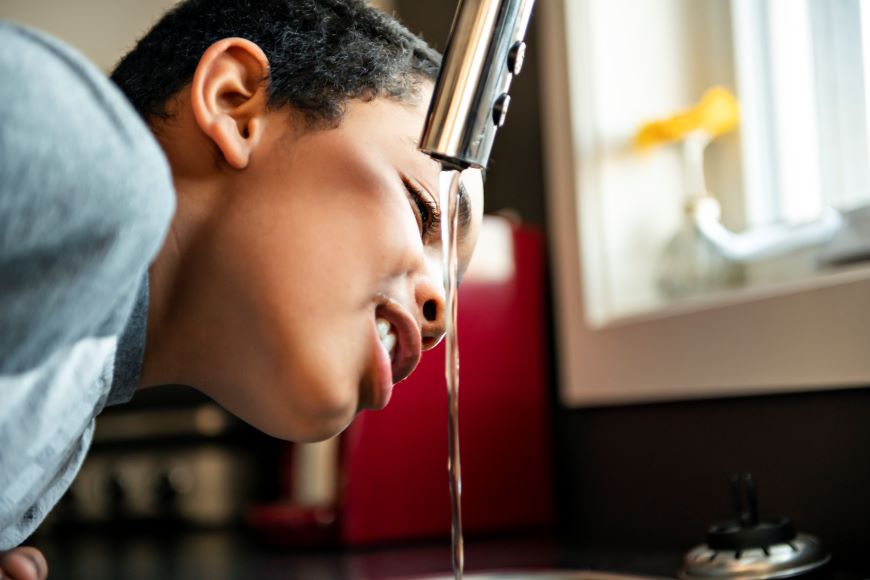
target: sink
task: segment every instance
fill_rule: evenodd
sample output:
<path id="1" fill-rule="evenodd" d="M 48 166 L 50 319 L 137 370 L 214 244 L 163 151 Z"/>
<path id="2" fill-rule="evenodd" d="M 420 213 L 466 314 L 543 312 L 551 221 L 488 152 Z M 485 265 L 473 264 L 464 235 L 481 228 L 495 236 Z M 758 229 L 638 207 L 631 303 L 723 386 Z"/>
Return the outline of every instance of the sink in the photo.
<path id="1" fill-rule="evenodd" d="M 527 571 L 507 571 L 479 572 L 463 574 L 463 580 L 666 580 L 659 577 L 628 575 L 602 572 L 573 570 L 531 570 Z M 412 580 L 454 580 L 454 575 L 442 575 L 438 576 L 428 576 L 416 577 Z"/>

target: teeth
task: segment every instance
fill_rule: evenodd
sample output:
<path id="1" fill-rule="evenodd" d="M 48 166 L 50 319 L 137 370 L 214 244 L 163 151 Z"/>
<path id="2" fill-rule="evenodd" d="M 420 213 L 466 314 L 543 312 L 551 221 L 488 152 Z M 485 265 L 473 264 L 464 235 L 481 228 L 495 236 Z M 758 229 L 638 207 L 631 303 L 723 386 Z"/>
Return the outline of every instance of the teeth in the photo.
<path id="1" fill-rule="evenodd" d="M 376 318 L 376 324 L 379 338 L 383 347 L 389 353 L 391 360 L 395 353 L 395 349 L 397 342 L 397 338 L 395 333 L 392 329 L 392 325 L 386 320 L 382 318 Z"/>
<path id="2" fill-rule="evenodd" d="M 383 339 L 390 331 L 391 325 L 386 319 L 380 318 L 376 318 L 376 324 L 379 337 Z"/>
<path id="3" fill-rule="evenodd" d="M 389 354 L 391 359 L 392 359 L 395 353 L 395 349 L 397 340 L 394 333 L 391 332 L 381 339 L 382 344 Z"/>

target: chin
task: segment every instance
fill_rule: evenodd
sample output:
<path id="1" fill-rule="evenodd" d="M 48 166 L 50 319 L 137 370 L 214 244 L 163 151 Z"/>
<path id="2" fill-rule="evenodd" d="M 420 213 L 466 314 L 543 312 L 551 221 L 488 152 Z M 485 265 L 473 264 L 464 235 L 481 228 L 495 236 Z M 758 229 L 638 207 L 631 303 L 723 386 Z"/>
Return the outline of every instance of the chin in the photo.
<path id="1" fill-rule="evenodd" d="M 300 373 L 296 367 L 294 373 L 289 372 L 277 373 L 271 380 L 267 378 L 255 384 L 248 384 L 246 388 L 237 388 L 229 391 L 225 401 L 218 400 L 226 409 L 265 434 L 282 440 L 294 442 L 315 442 L 328 439 L 342 432 L 355 418 L 360 397 L 358 385 L 341 376 L 320 374 L 314 375 Z"/>
<path id="2" fill-rule="evenodd" d="M 254 427 L 267 434 L 282 440 L 303 443 L 311 443 L 325 440 L 335 436 L 344 431 L 353 420 L 356 414 L 356 406 L 355 401 L 353 404 L 320 408 L 302 413 L 291 413 L 287 415 L 278 417 L 272 416 L 267 419 L 265 417 L 249 421 Z"/>
<path id="3" fill-rule="evenodd" d="M 291 441 L 302 443 L 313 443 L 329 439 L 339 434 L 345 430 L 353 420 L 353 415 L 348 419 L 335 422 L 330 424 L 324 423 L 309 426 L 309 428 L 299 430 L 296 437 L 292 438 Z"/>

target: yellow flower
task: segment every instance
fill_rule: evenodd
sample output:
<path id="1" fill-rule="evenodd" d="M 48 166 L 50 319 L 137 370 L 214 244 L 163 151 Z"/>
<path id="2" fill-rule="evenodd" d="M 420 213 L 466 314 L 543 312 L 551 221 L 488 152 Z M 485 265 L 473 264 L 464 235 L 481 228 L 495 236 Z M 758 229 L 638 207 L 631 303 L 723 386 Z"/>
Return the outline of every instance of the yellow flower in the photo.
<path id="1" fill-rule="evenodd" d="M 669 118 L 644 124 L 635 136 L 635 145 L 644 148 L 682 139 L 691 132 L 701 130 L 705 131 L 713 138 L 734 130 L 739 123 L 739 106 L 735 97 L 727 88 L 717 86 L 710 89 L 704 94 L 700 102 L 692 108 L 679 112 Z"/>

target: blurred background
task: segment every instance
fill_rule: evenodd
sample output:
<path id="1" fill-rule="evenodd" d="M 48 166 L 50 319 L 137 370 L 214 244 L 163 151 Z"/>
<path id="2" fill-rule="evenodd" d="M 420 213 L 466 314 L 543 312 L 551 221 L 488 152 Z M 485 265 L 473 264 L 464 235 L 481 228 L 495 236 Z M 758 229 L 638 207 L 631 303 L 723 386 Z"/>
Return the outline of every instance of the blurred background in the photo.
<path id="1" fill-rule="evenodd" d="M 539 0 L 530 28 L 525 66 L 513 85 L 511 109 L 494 147 L 486 184 L 487 226 L 460 297 L 461 386 L 460 405 L 468 568 L 563 566 L 674 576 L 687 549 L 704 542 L 709 524 L 734 516 L 727 485 L 730 474 L 752 472 L 762 513 L 788 515 L 800 530 L 820 536 L 841 573 L 870 574 L 864 555 L 870 531 L 870 228 L 870 100 L 870 3 L 865 0 Z M 52 578 L 199 577 L 378 578 L 449 572 L 449 501 L 446 470 L 446 398 L 440 347 L 399 390 L 387 411 L 362 414 L 340 438 L 315 445 L 288 445 L 259 434 L 189 388 L 169 387 L 142 392 L 132 403 L 101 415 L 91 455 L 72 489 L 35 540 L 55 563 Z M 41 28 L 73 44 L 107 71 L 173 2 L 156 0 L 0 0 L 0 16 Z M 457 2 L 386 0 L 377 3 L 442 51 Z"/>

